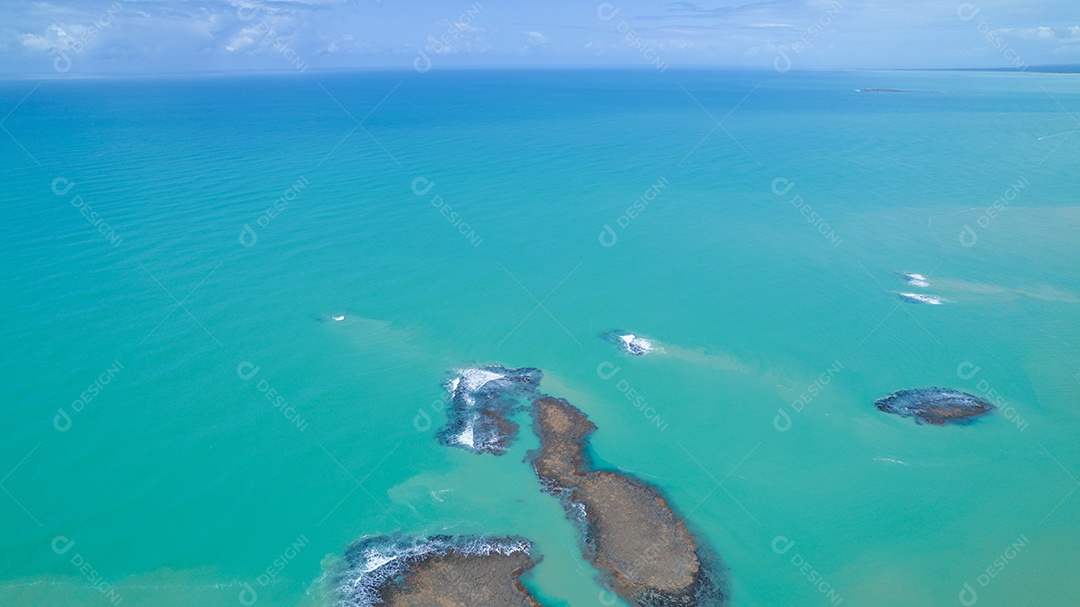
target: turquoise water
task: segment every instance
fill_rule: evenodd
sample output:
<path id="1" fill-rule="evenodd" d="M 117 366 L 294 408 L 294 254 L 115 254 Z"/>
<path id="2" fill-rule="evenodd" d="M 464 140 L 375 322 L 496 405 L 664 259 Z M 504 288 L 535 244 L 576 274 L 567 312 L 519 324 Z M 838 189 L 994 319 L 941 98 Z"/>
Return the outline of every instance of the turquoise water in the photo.
<path id="1" fill-rule="evenodd" d="M 445 378 L 452 369 L 475 362 L 543 368 L 545 391 L 571 400 L 600 426 L 592 444 L 597 460 L 655 483 L 729 567 L 734 605 L 954 605 L 968 583 L 981 605 L 1074 605 L 1080 585 L 1072 570 L 1080 544 L 1080 444 L 1080 256 L 1076 186 L 1080 93 L 1076 77 L 1001 73 L 788 73 L 685 71 L 431 71 L 272 77 L 0 83 L 5 135 L 0 135 L 6 226 L 0 270 L 4 436 L 0 450 L 0 605 L 237 605 L 253 590 L 260 605 L 324 605 L 322 577 L 351 540 L 377 533 L 518 533 L 533 539 L 543 559 L 525 581 L 549 605 L 598 605 L 600 588 L 579 552 L 573 527 L 521 460 L 536 441 L 527 431 L 505 457 L 478 456 L 436 444 Z M 999 413 L 966 427 L 927 427 L 874 411 L 872 401 L 895 390 L 930 385 L 953 387 L 996 400 Z M 666 352 L 629 358 L 598 336 L 618 327 L 659 341 Z M 902 304 L 889 291 L 937 294 L 943 305 Z M 906 286 L 896 272 L 927 274 L 927 288 Z M 656 412 L 647 415 L 625 397 L 631 388 Z M 641 197 L 647 198 L 633 218 L 619 219 Z M 986 210 L 1008 194 L 1007 204 L 988 219 Z M 911 93 L 855 93 L 876 86 Z"/>

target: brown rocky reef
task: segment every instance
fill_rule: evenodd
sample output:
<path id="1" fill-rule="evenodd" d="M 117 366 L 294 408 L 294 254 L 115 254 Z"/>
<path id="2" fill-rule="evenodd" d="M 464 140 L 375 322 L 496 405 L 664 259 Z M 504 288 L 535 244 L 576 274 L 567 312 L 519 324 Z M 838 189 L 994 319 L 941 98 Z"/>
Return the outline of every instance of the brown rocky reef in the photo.
<path id="1" fill-rule="evenodd" d="M 491 538 L 482 536 L 411 538 L 400 536 L 378 536 L 364 539 L 349 547 L 345 556 L 346 569 L 336 576 L 340 605 L 344 607 L 369 607 L 377 605 L 391 607 L 543 607 L 520 582 L 520 576 L 536 563 L 530 556 L 531 544 L 522 538 Z"/>
<path id="2" fill-rule="evenodd" d="M 581 525 L 585 557 L 601 572 L 605 584 L 630 603 L 642 607 L 686 607 L 725 604 L 725 594 L 717 569 L 684 524 L 655 487 L 618 472 L 594 469 L 586 450 L 589 435 L 597 429 L 580 410 L 563 400 L 545 396 L 533 402 L 534 428 L 540 439 L 540 448 L 529 453 L 534 470 L 548 492 L 561 498 L 567 513 Z"/>
<path id="3" fill-rule="evenodd" d="M 944 425 L 948 423 L 966 423 L 977 417 L 984 415 L 993 411 L 995 407 L 988 402 L 970 394 L 947 388 L 929 387 L 923 388 L 900 390 L 875 401 L 876 408 L 883 412 L 912 418 L 918 423 L 926 423 L 934 425 Z"/>
<path id="4" fill-rule="evenodd" d="M 507 555 L 496 554 L 483 556 L 454 554 L 441 558 L 430 558 L 416 564 L 413 569 L 401 583 L 386 590 L 384 599 L 386 607 L 429 607 L 435 605 L 442 607 L 540 607 L 540 603 L 536 601 L 518 579 L 523 571 L 533 565 L 527 556 L 521 554 Z"/>

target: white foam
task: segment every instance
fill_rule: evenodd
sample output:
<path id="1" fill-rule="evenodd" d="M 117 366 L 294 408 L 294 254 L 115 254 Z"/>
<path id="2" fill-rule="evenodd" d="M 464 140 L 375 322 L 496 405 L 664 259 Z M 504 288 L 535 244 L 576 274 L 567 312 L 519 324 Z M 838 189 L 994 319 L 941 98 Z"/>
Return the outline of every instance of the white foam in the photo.
<path id="1" fill-rule="evenodd" d="M 942 299 L 936 296 L 916 293 L 900 293 L 896 294 L 903 300 L 918 303 L 923 303 L 933 305 L 940 305 L 944 302 Z"/>
<path id="2" fill-rule="evenodd" d="M 464 384 L 464 388 L 469 392 L 475 392 L 491 381 L 503 378 L 503 375 L 482 369 L 471 368 L 460 370 L 460 377 Z"/>
<path id="3" fill-rule="evenodd" d="M 475 447 L 474 440 L 474 432 L 473 427 L 470 423 L 466 428 L 457 438 L 457 442 L 461 444 L 465 445 L 471 448 Z"/>
<path id="4" fill-rule="evenodd" d="M 929 287 L 929 282 L 925 276 L 917 273 L 904 273 L 903 275 L 909 285 L 920 287 Z"/>
<path id="5" fill-rule="evenodd" d="M 512 538 L 491 538 L 476 536 L 459 541 L 433 538 L 411 545 L 395 541 L 392 545 L 368 548 L 364 552 L 364 562 L 352 571 L 337 590 L 341 593 L 341 600 L 337 602 L 338 607 L 369 607 L 383 603 L 379 596 L 381 589 L 394 582 L 397 576 L 408 571 L 409 563 L 416 559 L 423 559 L 431 555 L 439 556 L 454 552 L 467 555 L 485 555 L 496 553 L 508 555 L 519 552 L 529 555 L 532 547 L 527 540 Z"/>
<path id="6" fill-rule="evenodd" d="M 399 555 L 389 555 L 372 550 L 365 553 L 365 565 L 363 571 L 364 573 L 368 573 L 377 569 L 397 559 Z"/>
<path id="7" fill-rule="evenodd" d="M 346 318 L 345 317 L 344 315 L 336 315 L 331 318 L 335 321 L 342 321 Z"/>
<path id="8" fill-rule="evenodd" d="M 462 397 L 465 403 L 470 407 L 474 406 L 476 402 L 472 394 L 492 381 L 504 378 L 506 376 L 482 369 L 474 368 L 458 369 L 458 375 L 452 379 L 447 383 L 447 388 L 453 398 L 457 394 L 459 387 L 463 389 Z"/>
<path id="9" fill-rule="evenodd" d="M 653 346 L 651 342 L 645 339 L 640 338 L 633 334 L 619 335 L 619 337 L 624 343 L 627 350 L 633 353 L 645 354 L 653 350 Z"/>

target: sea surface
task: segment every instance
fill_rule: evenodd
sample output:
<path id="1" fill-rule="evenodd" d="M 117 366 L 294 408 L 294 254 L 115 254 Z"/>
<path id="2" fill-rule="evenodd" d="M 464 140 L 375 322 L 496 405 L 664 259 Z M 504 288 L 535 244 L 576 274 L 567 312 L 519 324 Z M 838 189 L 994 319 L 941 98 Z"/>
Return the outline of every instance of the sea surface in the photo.
<path id="1" fill-rule="evenodd" d="M 726 72 L 702 70 L 449 70 L 226 77 L 17 80 L 0 83 L 3 238 L 0 245 L 0 395 L 0 605 L 323 606 L 336 604 L 327 583 L 350 542 L 376 534 L 518 534 L 532 539 L 542 562 L 523 578 L 547 606 L 611 606 L 557 500 L 545 494 L 523 457 L 537 442 L 527 426 L 505 456 L 478 455 L 438 444 L 451 373 L 480 363 L 541 369 L 543 391 L 570 400 L 598 425 L 591 448 L 598 463 L 656 484 L 729 570 L 732 605 L 1074 606 L 1080 593 L 1080 221 L 1080 80 L 1076 75 L 958 72 Z M 950 387 L 993 401 L 998 411 L 969 425 L 936 427 L 881 413 L 873 402 L 898 389 Z M 657 351 L 632 357 L 601 336 L 614 329 L 651 339 Z M 934 296 L 941 305 L 903 301 L 899 292 Z M 913 286 L 902 273 L 921 274 L 927 286 Z"/>

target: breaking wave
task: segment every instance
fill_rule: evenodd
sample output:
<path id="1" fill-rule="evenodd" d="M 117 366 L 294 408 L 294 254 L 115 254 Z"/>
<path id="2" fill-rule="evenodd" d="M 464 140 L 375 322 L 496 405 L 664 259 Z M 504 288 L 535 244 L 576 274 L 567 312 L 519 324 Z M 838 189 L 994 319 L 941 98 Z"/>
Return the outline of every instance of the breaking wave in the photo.
<path id="1" fill-rule="evenodd" d="M 631 333 L 619 330 L 615 330 L 602 334 L 603 338 L 618 346 L 626 352 L 633 355 L 642 356 L 656 350 L 656 347 L 652 341 Z"/>
<path id="2" fill-rule="evenodd" d="M 360 539 L 348 547 L 337 571 L 333 573 L 331 583 L 336 595 L 336 604 L 340 607 L 370 607 L 383 603 L 381 595 L 385 588 L 400 580 L 416 563 L 432 558 L 441 558 L 450 554 L 486 556 L 492 554 L 512 555 L 519 552 L 529 556 L 533 546 L 527 539 L 516 537 L 461 536 L 457 537 L 440 535 L 424 538 L 396 534 L 388 536 L 375 536 Z"/>
<path id="3" fill-rule="evenodd" d="M 899 275 L 908 285 L 922 288 L 929 286 L 929 282 L 926 276 L 916 273 L 901 272 Z"/>
<path id="4" fill-rule="evenodd" d="M 893 295 L 902 302 L 919 304 L 940 305 L 944 303 L 943 299 L 935 295 L 931 295 L 918 293 L 894 292 Z"/>
<path id="5" fill-rule="evenodd" d="M 479 367 L 460 369 L 446 382 L 445 386 L 450 396 L 446 425 L 438 434 L 438 441 L 443 445 L 461 448 L 477 453 L 503 454 L 517 434 L 517 424 L 510 419 L 511 415 L 522 408 L 521 399 L 530 398 L 535 394 L 543 373 L 535 368 L 510 369 L 496 365 L 487 365 Z"/>

